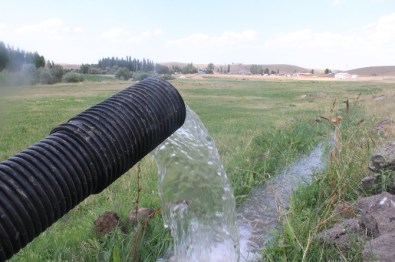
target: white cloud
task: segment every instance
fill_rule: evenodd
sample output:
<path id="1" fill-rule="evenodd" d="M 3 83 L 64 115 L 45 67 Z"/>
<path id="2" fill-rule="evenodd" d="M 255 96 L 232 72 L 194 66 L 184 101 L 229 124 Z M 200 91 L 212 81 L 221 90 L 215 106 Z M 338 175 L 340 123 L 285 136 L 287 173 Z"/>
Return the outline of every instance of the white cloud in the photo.
<path id="1" fill-rule="evenodd" d="M 17 29 L 16 32 L 22 34 L 40 32 L 49 32 L 53 33 L 58 32 L 63 24 L 62 20 L 58 18 L 53 18 L 45 20 L 44 20 L 36 24 L 22 26 Z"/>
<path id="2" fill-rule="evenodd" d="M 280 33 L 271 39 L 266 42 L 266 46 L 270 48 L 274 48 L 278 47 L 289 48 L 293 49 L 296 48 L 317 48 L 321 49 L 340 48 L 352 48 L 354 44 L 355 40 L 355 36 L 346 34 L 330 32 L 315 32 L 310 29 L 305 29 L 292 32 L 284 33 Z"/>
<path id="3" fill-rule="evenodd" d="M 105 39 L 114 43 L 120 42 L 135 43 L 140 43 L 150 38 L 151 37 L 161 35 L 162 33 L 160 29 L 156 29 L 152 31 L 150 30 L 145 31 L 140 33 L 134 34 L 128 30 L 123 28 L 112 28 L 100 34 L 102 35 L 100 36 Z"/>
<path id="4" fill-rule="evenodd" d="M 169 40 L 163 45 L 162 49 L 166 49 L 166 52 L 162 52 L 160 59 L 160 61 L 176 61 L 200 63 L 214 62 L 219 63 L 237 61 L 248 61 L 249 59 L 248 55 L 251 51 L 251 46 L 256 44 L 257 40 L 257 32 L 254 30 L 243 30 L 239 31 L 227 31 L 217 34 L 194 33 L 184 37 L 175 39 Z"/>
<path id="5" fill-rule="evenodd" d="M 129 37 L 129 32 L 126 30 L 122 28 L 112 28 L 108 30 L 102 33 L 101 32 L 101 37 L 111 42 L 118 42 Z"/>
<path id="6" fill-rule="evenodd" d="M 211 36 L 206 34 L 199 33 L 190 35 L 186 37 L 168 41 L 168 45 L 176 47 L 186 47 L 184 48 L 193 47 L 222 47 L 234 45 L 239 45 L 244 43 L 250 43 L 256 40 L 256 35 L 257 35 L 256 31 L 252 30 L 246 30 L 239 32 L 223 32 L 222 34 L 218 35 Z"/>
<path id="7" fill-rule="evenodd" d="M 305 55 L 305 60 L 309 60 L 313 61 L 320 58 L 335 61 L 347 60 L 350 62 L 344 62 L 344 66 L 353 66 L 353 64 L 370 63 L 378 65 L 383 63 L 388 64 L 389 60 L 395 61 L 395 53 L 393 50 L 393 44 L 395 41 L 395 13 L 382 17 L 375 22 L 350 32 L 320 32 L 306 29 L 289 32 L 283 32 L 277 34 L 265 42 L 265 48 L 267 48 L 283 52 L 289 52 L 290 54 L 297 53 Z"/>
<path id="8" fill-rule="evenodd" d="M 7 26 L 7 24 L 5 23 L 1 23 L 0 21 L 0 30 L 2 30 L 6 28 Z"/>
<path id="9" fill-rule="evenodd" d="M 74 29 L 73 27 L 73 32 L 76 33 L 82 33 L 83 32 L 83 28 L 81 27 L 75 27 Z"/>

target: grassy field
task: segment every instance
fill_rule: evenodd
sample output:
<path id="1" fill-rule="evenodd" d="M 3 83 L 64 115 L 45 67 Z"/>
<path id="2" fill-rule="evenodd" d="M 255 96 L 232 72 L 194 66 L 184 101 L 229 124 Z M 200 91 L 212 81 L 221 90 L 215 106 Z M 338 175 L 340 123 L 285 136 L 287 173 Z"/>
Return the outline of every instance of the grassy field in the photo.
<path id="1" fill-rule="evenodd" d="M 375 122 L 385 117 L 394 118 L 393 103 L 389 103 L 395 94 L 394 84 L 377 82 L 333 81 L 273 81 L 211 78 L 213 79 L 177 79 L 172 82 L 179 90 L 187 104 L 198 114 L 215 140 L 234 190 L 237 201 L 241 202 L 254 186 L 263 182 L 321 141 L 327 141 L 330 133 L 334 131 L 334 125 L 319 116 L 330 119 L 338 115 L 342 116 L 342 158 L 333 166 L 331 179 L 322 179 L 327 184 L 315 184 L 295 195 L 294 208 L 284 222 L 290 226 L 280 234 L 273 248 L 265 252 L 266 258 L 276 261 L 273 257 L 281 257 L 285 260 L 299 260 L 316 255 L 320 247 L 311 248 L 311 231 L 306 230 L 307 226 L 317 231 L 323 227 L 320 218 L 313 220 L 313 214 L 320 214 L 323 220 L 335 202 L 356 197 L 354 191 L 349 189 L 353 184 L 338 173 L 348 167 L 347 174 L 364 170 L 364 163 L 374 143 L 360 147 L 361 140 L 372 138 L 370 130 Z M 171 244 L 170 232 L 163 227 L 159 212 L 147 225 L 143 224 L 136 229 L 128 229 L 126 233 L 119 231 L 104 237 L 97 236 L 93 229 L 93 221 L 106 210 L 116 211 L 126 225 L 128 213 L 134 208 L 138 190 L 137 184 L 142 188 L 139 198 L 139 206 L 160 208 L 159 196 L 156 190 L 156 168 L 151 157 L 147 156 L 140 164 L 140 170 L 135 167 L 100 194 L 89 197 L 13 257 L 13 261 L 154 261 L 165 254 Z M 0 97 L 0 160 L 9 157 L 47 135 L 52 128 L 85 109 L 132 83 L 105 80 L 100 82 L 85 82 L 78 84 L 60 84 L 52 86 L 37 86 L 25 88 L 16 88 L 17 92 L 8 92 Z M 384 95 L 385 99 L 376 101 L 372 98 L 376 95 Z M 304 203 L 312 196 L 319 200 L 313 203 Z M 346 99 L 349 99 L 350 109 L 346 110 Z M 335 259 L 337 254 L 334 250 L 331 254 Z M 354 165 L 348 164 L 358 158 Z M 137 173 L 142 176 L 137 182 Z M 340 161 L 343 157 L 350 162 Z M 351 150 L 358 145 L 358 150 Z"/>

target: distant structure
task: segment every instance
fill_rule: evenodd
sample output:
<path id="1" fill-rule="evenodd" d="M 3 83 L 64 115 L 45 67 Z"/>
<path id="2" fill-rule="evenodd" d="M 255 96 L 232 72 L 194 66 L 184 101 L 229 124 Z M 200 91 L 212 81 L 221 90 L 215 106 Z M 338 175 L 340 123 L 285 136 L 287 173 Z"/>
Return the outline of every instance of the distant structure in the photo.
<path id="1" fill-rule="evenodd" d="M 238 74 L 243 75 L 251 75 L 252 74 L 250 70 L 240 70 L 239 69 Z"/>
<path id="2" fill-rule="evenodd" d="M 294 76 L 301 77 L 311 77 L 314 75 L 311 73 L 295 73 Z"/>
<path id="3" fill-rule="evenodd" d="M 199 67 L 198 72 L 198 74 L 206 74 L 207 73 L 206 69 L 200 69 Z"/>
<path id="4" fill-rule="evenodd" d="M 344 72 L 340 72 L 335 74 L 335 78 L 340 79 L 345 79 L 356 78 L 359 76 L 355 75 L 351 75 L 350 73 Z"/>

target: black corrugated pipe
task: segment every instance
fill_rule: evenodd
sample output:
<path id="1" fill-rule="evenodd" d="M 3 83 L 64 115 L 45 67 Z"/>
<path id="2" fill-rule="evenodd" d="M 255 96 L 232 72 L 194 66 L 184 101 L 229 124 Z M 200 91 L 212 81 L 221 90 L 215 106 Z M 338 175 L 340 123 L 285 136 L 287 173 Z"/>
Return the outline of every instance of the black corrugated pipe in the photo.
<path id="1" fill-rule="evenodd" d="M 0 163 L 0 261 L 8 259 L 71 209 L 91 194 L 99 193 L 113 182 L 175 131 L 183 124 L 186 114 L 185 104 L 176 89 L 166 81 L 155 78 L 148 78 L 118 93 L 72 118 L 67 122 L 55 128 L 49 136 L 12 157 Z"/>

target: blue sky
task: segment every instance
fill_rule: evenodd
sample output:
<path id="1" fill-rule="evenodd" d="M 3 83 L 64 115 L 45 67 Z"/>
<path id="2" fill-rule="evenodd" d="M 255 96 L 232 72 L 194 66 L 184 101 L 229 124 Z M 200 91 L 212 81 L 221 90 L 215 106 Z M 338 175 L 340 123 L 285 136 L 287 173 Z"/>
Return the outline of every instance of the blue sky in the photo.
<path id="1" fill-rule="evenodd" d="M 37 51 L 45 57 L 58 63 L 96 63 L 99 58 L 110 56 L 124 57 L 128 55 L 138 58 L 149 58 L 157 62 L 166 62 L 170 61 L 219 64 L 240 63 L 270 64 L 277 63 L 292 64 L 310 68 L 348 69 L 358 67 L 380 65 L 395 65 L 395 0 L 298 0 L 254 1 L 250 0 L 202 1 L 175 0 L 171 1 L 141 1 L 128 0 L 96 1 L 12 0 L 6 1 L 0 0 L 1 15 L 0 20 L 0 41 L 25 50 Z"/>

